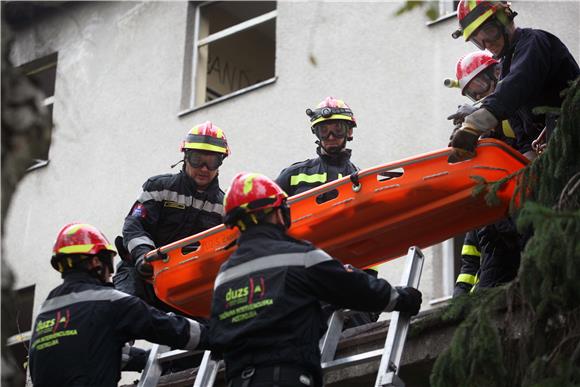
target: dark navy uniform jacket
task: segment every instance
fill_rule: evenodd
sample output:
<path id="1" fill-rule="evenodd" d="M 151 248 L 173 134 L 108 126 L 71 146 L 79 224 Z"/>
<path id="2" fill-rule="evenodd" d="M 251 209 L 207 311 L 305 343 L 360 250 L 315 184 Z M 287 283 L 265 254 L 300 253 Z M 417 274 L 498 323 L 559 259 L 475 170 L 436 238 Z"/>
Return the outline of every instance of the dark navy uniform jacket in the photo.
<path id="1" fill-rule="evenodd" d="M 276 183 L 290 196 L 293 196 L 319 186 L 326 183 L 350 175 L 359 169 L 350 161 L 351 149 L 346 149 L 337 155 L 327 155 L 322 153 L 318 147 L 317 152 L 320 157 L 298 162 L 283 170 L 276 179 Z"/>
<path id="2" fill-rule="evenodd" d="M 487 109 L 500 121 L 512 117 L 517 114 L 524 119 L 523 127 L 527 130 L 534 130 L 538 128 L 530 123 L 539 124 L 540 129 L 546 125 L 553 126 L 553 122 L 542 115 L 536 115 L 531 112 L 533 108 L 542 106 L 553 107 L 560 107 L 564 98 L 559 93 L 568 86 L 568 82 L 574 80 L 580 75 L 580 71 L 577 63 L 565 45 L 555 36 L 545 31 L 527 28 L 521 29 L 515 31 L 514 40 L 501 61 L 502 68 L 500 81 L 492 94 L 486 97 L 481 106 Z"/>
<path id="3" fill-rule="evenodd" d="M 206 329 L 196 322 L 183 317 L 164 313 L 151 307 L 139 299 L 105 285 L 85 272 L 73 272 L 66 275 L 63 284 L 51 291 L 47 299 L 42 305 L 33 327 L 29 356 L 30 374 L 35 387 L 50 386 L 116 386 L 120 378 L 121 356 L 124 343 L 138 338 L 178 348 L 193 349 L 205 346 L 200 344 L 201 337 L 206 342 Z"/>
<path id="4" fill-rule="evenodd" d="M 282 227 L 268 224 L 252 226 L 241 235 L 238 241 L 239 247 L 222 266 L 215 281 L 210 326 L 211 348 L 223 354 L 226 365 L 226 375 L 228 379 L 235 377 L 245 368 L 281 365 L 300 367 L 310 373 L 320 385 L 321 379 L 319 341 L 326 327 L 322 315 L 320 300 L 342 307 L 375 312 L 393 309 L 399 294 L 387 281 L 375 278 L 360 270 L 347 271 L 340 262 L 306 242 L 293 239 L 287 235 Z"/>
<path id="5" fill-rule="evenodd" d="M 168 174 L 156 176 L 149 179 L 144 183 L 142 192 L 125 219 L 123 230 L 124 243 L 134 260 L 135 259 L 151 250 L 206 230 L 222 223 L 224 192 L 220 189 L 217 176 L 205 191 L 198 191 L 194 180 L 189 177 L 186 172 L 182 171 L 176 174 Z"/>

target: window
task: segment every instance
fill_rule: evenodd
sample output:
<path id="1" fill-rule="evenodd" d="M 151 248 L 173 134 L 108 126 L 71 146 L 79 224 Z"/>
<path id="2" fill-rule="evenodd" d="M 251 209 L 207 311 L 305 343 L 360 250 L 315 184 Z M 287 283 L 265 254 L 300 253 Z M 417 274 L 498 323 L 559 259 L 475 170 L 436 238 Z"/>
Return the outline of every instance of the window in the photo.
<path id="1" fill-rule="evenodd" d="M 440 18 L 445 16 L 454 14 L 456 12 L 459 1 L 441 0 L 442 1 L 438 1 L 438 16 L 436 17 Z"/>
<path id="2" fill-rule="evenodd" d="M 55 87 L 57 63 L 57 54 L 55 53 L 22 65 L 21 68 L 22 72 L 29 77 L 36 86 L 44 93 L 45 97 L 43 104 L 47 107 L 49 117 L 50 133 L 51 135 L 53 124 L 53 108 Z M 49 156 L 49 146 L 39 148 L 28 169 L 30 171 L 48 164 Z"/>
<path id="3" fill-rule="evenodd" d="M 431 25 L 443 20 L 446 20 L 455 16 L 457 8 L 459 1 L 445 0 L 440 0 L 438 1 L 433 1 L 427 11 L 427 14 L 431 20 L 427 25 Z"/>
<path id="4" fill-rule="evenodd" d="M 35 285 L 20 289 L 15 291 L 15 300 L 14 304 L 16 311 L 16 315 L 14 316 L 17 333 L 7 339 L 7 346 L 16 363 L 18 369 L 23 375 L 23 380 L 25 379 L 28 351 L 33 321 L 32 318 L 34 299 Z"/>
<path id="5" fill-rule="evenodd" d="M 275 78 L 275 31 L 277 11 L 275 1 L 221 1 L 219 2 L 205 2 L 196 7 L 193 12 L 193 31 L 188 31 L 194 35 L 191 48 L 193 52 L 191 67 L 187 62 L 185 66 L 191 68 L 191 76 L 185 78 L 190 85 L 185 90 L 190 96 L 186 108 L 191 109 L 211 102 L 225 99 L 273 82 Z"/>
<path id="6" fill-rule="evenodd" d="M 434 298 L 428 303 L 432 306 L 446 303 L 452 297 L 457 277 L 459 275 L 461 267 L 461 255 L 463 243 L 465 238 L 465 234 L 461 234 L 445 241 L 440 244 L 440 260 L 437 261 L 437 266 L 435 270 L 435 277 L 441 280 L 436 282 L 433 291 Z"/>

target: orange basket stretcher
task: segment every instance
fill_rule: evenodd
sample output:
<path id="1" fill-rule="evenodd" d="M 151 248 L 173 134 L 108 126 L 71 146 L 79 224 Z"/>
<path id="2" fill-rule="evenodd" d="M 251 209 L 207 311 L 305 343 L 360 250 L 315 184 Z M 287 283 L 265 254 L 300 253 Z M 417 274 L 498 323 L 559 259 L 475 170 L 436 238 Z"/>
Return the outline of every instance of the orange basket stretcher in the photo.
<path id="1" fill-rule="evenodd" d="M 498 191 L 499 205 L 490 208 L 481 195 L 474 197 L 471 192 L 477 183 L 471 176 L 480 176 L 491 182 L 505 177 L 524 167 L 528 162 L 521 154 L 500 141 L 487 139 L 479 141 L 476 158 L 450 165 L 447 160 L 452 149 L 447 148 L 360 171 L 355 175 L 330 182 L 314 189 L 292 197 L 288 201 L 291 209 L 292 225 L 289 232 L 293 237 L 310 241 L 344 263 L 363 268 L 381 263 L 404 255 L 409 246 L 416 245 L 425 248 L 467 231 L 500 219 L 506 215 L 515 186 L 513 178 Z M 221 265 L 236 248 L 237 230 L 226 229 L 223 224 L 203 232 L 156 249 L 147 255 L 147 260 L 152 262 L 154 270 L 153 282 L 156 294 L 164 302 L 192 316 L 209 316 L 214 281 Z M 334 199 L 319 203 L 319 196 L 334 190 Z"/>

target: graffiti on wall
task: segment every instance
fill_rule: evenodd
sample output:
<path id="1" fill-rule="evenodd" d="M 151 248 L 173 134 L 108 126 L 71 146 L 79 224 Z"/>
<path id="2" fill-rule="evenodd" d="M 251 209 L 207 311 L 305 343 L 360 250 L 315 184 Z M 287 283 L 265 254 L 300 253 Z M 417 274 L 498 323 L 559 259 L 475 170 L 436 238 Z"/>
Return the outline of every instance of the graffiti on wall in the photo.
<path id="1" fill-rule="evenodd" d="M 219 56 L 209 57 L 207 74 L 208 78 L 213 74 L 216 74 L 220 84 L 232 90 L 237 90 L 251 85 L 249 77 L 246 71 L 238 68 L 236 65 L 232 65 L 228 60 L 222 60 Z"/>

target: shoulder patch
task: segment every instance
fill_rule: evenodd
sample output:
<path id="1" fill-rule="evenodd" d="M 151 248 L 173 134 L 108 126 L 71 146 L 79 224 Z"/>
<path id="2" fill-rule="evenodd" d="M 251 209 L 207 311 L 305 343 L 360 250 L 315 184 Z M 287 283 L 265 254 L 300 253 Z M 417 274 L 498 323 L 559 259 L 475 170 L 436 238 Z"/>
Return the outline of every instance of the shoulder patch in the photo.
<path id="1" fill-rule="evenodd" d="M 132 208 L 130 212 L 130 216 L 145 219 L 147 216 L 147 210 L 143 204 L 139 202 L 136 202 Z"/>

